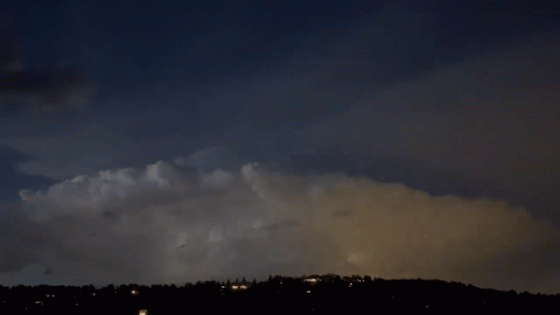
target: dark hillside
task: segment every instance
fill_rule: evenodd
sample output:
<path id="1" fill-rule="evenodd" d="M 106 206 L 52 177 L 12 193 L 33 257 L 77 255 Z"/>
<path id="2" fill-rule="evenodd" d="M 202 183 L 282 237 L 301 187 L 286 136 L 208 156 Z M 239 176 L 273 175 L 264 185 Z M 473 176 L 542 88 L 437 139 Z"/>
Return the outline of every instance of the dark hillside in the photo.
<path id="1" fill-rule="evenodd" d="M 57 286 L 17 287 L 0 287 L 0 314 L 143 314 L 156 315 L 200 312 L 223 313 L 241 309 L 246 313 L 262 314 L 311 313 L 352 312 L 369 313 L 402 311 L 413 312 L 453 312 L 462 311 L 487 312 L 556 310 L 560 308 L 560 295 L 545 295 L 483 289 L 460 283 L 435 280 L 387 280 L 356 276 L 343 278 L 329 274 L 329 275 L 294 278 L 275 276 L 264 282 L 230 281 L 223 283 L 212 281 L 200 282 L 180 286 L 166 285 L 139 286 L 134 284 L 115 286 L 111 285 L 98 289 L 92 286 L 74 287 Z"/>

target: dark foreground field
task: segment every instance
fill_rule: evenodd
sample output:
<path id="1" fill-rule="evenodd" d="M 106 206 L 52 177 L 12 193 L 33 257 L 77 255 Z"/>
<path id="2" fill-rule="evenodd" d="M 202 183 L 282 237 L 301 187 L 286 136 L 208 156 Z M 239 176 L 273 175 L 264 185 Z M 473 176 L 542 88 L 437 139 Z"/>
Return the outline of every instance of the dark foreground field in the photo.
<path id="1" fill-rule="evenodd" d="M 162 285 L 142 286 L 132 284 L 116 286 L 111 285 L 98 289 L 92 286 L 74 287 L 57 286 L 15 287 L 0 287 L 0 314 L 117 314 L 122 315 L 143 314 L 154 315 L 189 314 L 202 312 L 212 314 L 292 314 L 329 313 L 336 312 L 369 314 L 401 311 L 429 313 L 442 312 L 478 312 L 489 313 L 521 311 L 533 312 L 538 311 L 560 311 L 560 295 L 545 295 L 483 289 L 461 283 L 432 280 L 386 280 L 355 276 L 342 278 L 332 275 L 293 278 L 275 276 L 264 282 L 230 281 L 223 283 L 211 281 L 175 286 Z"/>

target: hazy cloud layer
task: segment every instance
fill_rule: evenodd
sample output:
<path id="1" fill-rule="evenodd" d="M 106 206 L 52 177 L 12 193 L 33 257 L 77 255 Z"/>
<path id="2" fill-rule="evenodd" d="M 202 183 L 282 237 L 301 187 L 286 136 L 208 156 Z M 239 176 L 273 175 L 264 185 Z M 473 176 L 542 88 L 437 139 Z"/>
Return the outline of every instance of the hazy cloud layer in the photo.
<path id="1" fill-rule="evenodd" d="M 557 232 L 548 224 L 535 220 L 523 208 L 513 208 L 500 201 L 473 200 L 452 196 L 434 197 L 398 184 L 384 184 L 361 178 L 354 178 L 342 175 L 298 176 L 267 171 L 256 164 L 246 164 L 236 174 L 218 169 L 197 178 L 179 171 L 176 167 L 160 161 L 141 172 L 130 168 L 102 171 L 96 176 L 80 176 L 54 185 L 44 192 L 21 191 L 22 203 L 19 218 L 35 226 L 40 242 L 31 250 L 24 246 L 9 249 L 17 256 L 32 258 L 13 261 L 11 267 L 2 265 L 1 281 L 20 277 L 13 271 L 29 265 L 51 267 L 49 275 L 80 284 L 184 282 L 205 279 L 219 279 L 252 276 L 263 278 L 271 274 L 298 275 L 316 273 L 365 274 L 387 278 L 434 278 L 467 282 L 486 287 L 547 292 L 558 292 L 557 281 L 543 281 L 557 278 L 559 258 L 554 251 L 559 245 Z M 25 234 L 9 229 L 2 238 L 24 243 Z"/>
<path id="2" fill-rule="evenodd" d="M 558 104 L 560 97 L 557 92 L 560 88 L 560 64 L 556 57 L 560 52 L 560 42 L 556 34 L 546 34 L 536 38 L 520 40 L 515 48 L 497 48 L 493 51 L 451 66 L 424 77 L 373 92 L 344 113 L 321 121 L 302 133 L 316 152 L 336 152 L 348 162 L 375 163 L 376 159 L 391 158 L 401 161 L 401 166 L 420 169 L 429 167 L 449 175 L 474 181 L 490 190 L 508 192 L 504 195 L 531 205 L 541 214 L 558 206 L 557 199 L 553 197 L 558 194 L 557 184 L 559 171 L 560 137 Z M 542 200 L 547 200 L 556 204 L 547 204 Z M 553 218 L 560 223 L 560 217 Z"/>

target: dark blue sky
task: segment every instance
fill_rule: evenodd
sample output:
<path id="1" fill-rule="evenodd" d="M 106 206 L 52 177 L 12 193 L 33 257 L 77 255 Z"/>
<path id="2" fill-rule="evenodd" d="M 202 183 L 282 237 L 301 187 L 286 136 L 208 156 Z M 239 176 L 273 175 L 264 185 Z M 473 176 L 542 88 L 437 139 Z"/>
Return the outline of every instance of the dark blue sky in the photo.
<path id="1" fill-rule="evenodd" d="M 346 161 L 334 162 L 332 158 L 278 156 L 290 151 L 300 140 L 284 134 L 349 109 L 366 93 L 418 78 L 496 49 L 512 47 L 533 34 L 558 31 L 558 8 L 546 2 L 454 1 L 412 1 L 397 4 L 390 1 L 341 3 L 287 2 L 280 4 L 265 4 L 258 2 L 197 4 L 169 1 L 157 2 L 141 1 L 134 4 L 123 2 L 23 1 L 4 5 L 2 19 L 10 35 L 21 52 L 18 59 L 26 71 L 47 71 L 77 67 L 86 73 L 97 90 L 86 112 L 47 114 L 44 118 L 11 112 L 4 115 L 3 120 L 26 122 L 23 132 L 65 135 L 78 125 L 96 124 L 105 129 L 106 135 L 91 135 L 100 138 L 113 136 L 134 147 L 136 143 L 163 140 L 169 143 L 141 153 L 99 152 L 113 157 L 101 157 L 97 167 L 138 166 L 154 160 L 189 154 L 205 146 L 225 145 L 241 151 L 249 159 L 285 159 L 286 167 L 350 171 L 354 166 Z M 396 157 L 389 157 L 390 162 L 371 166 L 388 180 L 397 180 L 437 194 L 446 193 L 444 186 L 429 178 L 414 180 L 409 175 L 397 176 L 402 167 Z M 6 197 L 27 185 L 28 179 L 14 171 L 13 164 L 31 157 L 11 146 L 7 158 L 12 163 L 3 163 L 5 187 L 1 194 Z M 283 99 L 269 106 L 258 85 L 279 82 Z M 454 181 L 453 193 L 482 193 L 483 188 L 460 184 L 465 179 L 453 174 L 443 181 Z M 307 86 L 298 82 L 304 72 L 324 77 Z M 263 148 L 240 137 L 259 137 Z M 418 169 L 411 172 L 430 173 L 428 169 Z M 59 178 L 77 175 L 77 170 Z M 97 169 L 83 167 L 90 172 Z M 236 139 L 227 140 L 229 134 Z"/>
<path id="2" fill-rule="evenodd" d="M 191 178 L 219 169 L 235 175 L 247 163 L 258 162 L 273 171 L 306 178 L 335 173 L 387 183 L 398 183 L 433 195 L 503 200 L 511 206 L 521 206 L 536 218 L 558 226 L 560 152 L 558 96 L 560 65 L 556 58 L 560 45 L 560 7 L 548 1 L 348 1 L 341 2 L 289 1 L 273 4 L 263 2 L 105 1 L 8 1 L 0 6 L 0 95 L 0 201 L 3 207 L 30 207 L 20 195 L 21 190 L 38 191 L 81 175 L 96 176 L 100 171 L 132 168 L 140 170 L 159 161 L 169 163 Z M 39 253 L 33 262 L 45 265 Z M 214 180 L 231 178 L 221 173 Z"/>

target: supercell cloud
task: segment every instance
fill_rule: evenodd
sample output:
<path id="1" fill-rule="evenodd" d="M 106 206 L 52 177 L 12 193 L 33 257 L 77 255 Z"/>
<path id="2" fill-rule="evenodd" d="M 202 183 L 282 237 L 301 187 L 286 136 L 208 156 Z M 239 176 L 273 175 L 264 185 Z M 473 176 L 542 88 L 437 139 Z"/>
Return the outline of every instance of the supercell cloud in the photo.
<path id="1" fill-rule="evenodd" d="M 271 274 L 301 275 L 315 273 L 364 274 L 386 278 L 435 278 L 465 282 L 480 286 L 541 292 L 557 292 L 560 288 L 552 281 L 558 274 L 558 257 L 541 259 L 545 253 L 559 246 L 557 232 L 549 225 L 535 219 L 524 209 L 512 207 L 501 201 L 463 198 L 455 196 L 432 197 L 425 192 L 411 189 L 399 184 L 381 183 L 364 178 L 340 175 L 304 176 L 272 172 L 257 164 L 247 164 L 233 173 L 219 169 L 203 174 L 188 174 L 175 166 L 160 161 L 141 171 L 130 168 L 101 171 L 95 176 L 80 176 L 53 185 L 44 191 L 21 191 L 22 205 L 7 222 L 18 220 L 34 227 L 35 249 L 33 257 L 24 257 L 28 251 L 22 246 L 9 249 L 23 257 L 17 261 L 1 262 L 12 266 L 1 266 L 0 281 L 9 281 L 40 267 L 51 270 L 45 277 L 57 277 L 74 284 L 143 283 L 180 283 L 186 281 L 248 277 L 264 278 Z M 24 235 L 14 229 L 1 236 L 23 242 Z"/>
<path id="2" fill-rule="evenodd" d="M 175 283 L 212 279 L 327 273 L 372 275 L 387 278 L 433 278 L 460 281 L 484 287 L 560 293 L 559 140 L 560 41 L 555 8 L 534 4 L 494 6 L 475 3 L 430 4 L 383 1 L 370 5 L 321 6 L 292 4 L 276 7 L 232 4 L 206 11 L 177 3 L 125 5 L 71 5 L 37 2 L 7 6 L 16 32 L 0 30 L 0 197 L 0 284 L 42 284 Z M 52 66 L 73 60 L 84 68 Z"/>

